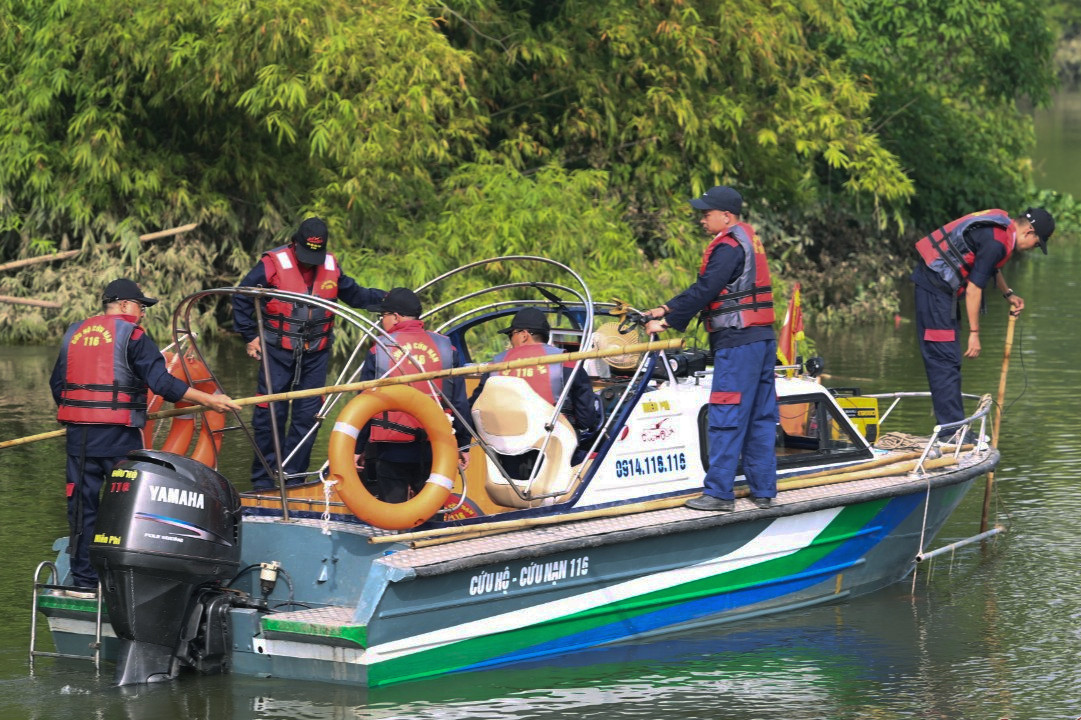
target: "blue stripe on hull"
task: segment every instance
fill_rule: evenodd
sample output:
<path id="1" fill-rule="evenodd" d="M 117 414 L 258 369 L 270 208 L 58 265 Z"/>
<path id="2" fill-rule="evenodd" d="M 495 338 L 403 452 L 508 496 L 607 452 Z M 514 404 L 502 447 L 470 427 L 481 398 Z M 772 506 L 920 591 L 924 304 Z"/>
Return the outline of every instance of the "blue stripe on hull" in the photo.
<path id="1" fill-rule="evenodd" d="M 744 607 L 750 607 L 801 591 L 822 582 L 826 578 L 853 566 L 900 525 L 925 498 L 921 493 L 891 499 L 882 510 L 861 528 L 859 532 L 800 572 L 722 594 L 694 599 L 635 616 L 631 616 L 585 631 L 564 636 L 463 667 L 467 670 L 506 664 L 595 646 L 691 622 Z"/>

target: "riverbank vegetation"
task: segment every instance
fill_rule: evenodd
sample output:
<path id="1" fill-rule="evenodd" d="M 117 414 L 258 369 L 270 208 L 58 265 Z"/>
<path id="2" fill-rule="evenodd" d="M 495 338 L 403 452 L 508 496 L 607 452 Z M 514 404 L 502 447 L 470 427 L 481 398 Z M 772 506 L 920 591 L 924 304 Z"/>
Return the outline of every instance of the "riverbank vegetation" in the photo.
<path id="1" fill-rule="evenodd" d="M 583 270 L 598 294 L 650 308 L 684 287 L 694 278 L 705 240 L 686 199 L 719 182 L 738 186 L 772 257 L 778 293 L 800 280 L 808 315 L 839 321 L 880 316 L 897 309 L 897 281 L 912 263 L 911 244 L 920 231 L 983 207 L 1019 209 L 1038 195 L 1031 176 L 1032 125 L 1017 102 L 1045 103 L 1055 85 L 1052 30 L 1041 3 L 1018 0 L 929 0 L 918 9 L 872 0 L 810 0 L 742 3 L 699 0 L 461 0 L 423 7 L 403 0 L 169 1 L 133 5 L 110 0 L 0 0 L 0 262 L 72 248 L 85 250 L 77 259 L 0 273 L 0 294 L 58 301 L 59 310 L 0 304 L 0 341 L 54 341 L 67 323 L 94 310 L 99 289 L 114 276 L 129 274 L 171 305 L 189 290 L 235 283 L 265 249 L 283 242 L 302 217 L 318 213 L 330 222 L 331 248 L 358 282 L 373 287 L 412 286 L 465 262 L 506 253 L 542 254 Z M 175 239 L 141 245 L 138 234 L 193 222 L 199 228 Z M 1040 201 L 1078 216 L 1071 199 L 1044 193 Z M 165 313 L 151 318 L 152 329 L 165 330 Z"/>

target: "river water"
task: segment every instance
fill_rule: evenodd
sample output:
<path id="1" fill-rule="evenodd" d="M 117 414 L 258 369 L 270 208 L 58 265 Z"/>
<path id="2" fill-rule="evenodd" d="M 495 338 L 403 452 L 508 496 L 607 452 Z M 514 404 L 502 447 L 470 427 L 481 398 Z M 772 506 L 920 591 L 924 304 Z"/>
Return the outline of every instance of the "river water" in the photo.
<path id="1" fill-rule="evenodd" d="M 1017 327 L 1005 401 L 994 513 L 1009 531 L 987 549 L 971 546 L 890 588 L 846 603 L 660 640 L 560 658 L 547 666 L 472 673 L 373 691 L 330 685 L 235 677 L 185 677 L 179 682 L 124 691 L 110 687 L 111 664 L 98 677 L 88 662 L 40 659 L 31 673 L 27 661 L 32 570 L 66 528 L 62 498 L 64 459 L 62 440 L 51 440 L 0 453 L 0 604 L 6 616 L 0 651 L 0 718 L 204 719 L 305 718 L 747 718 L 1075 718 L 1081 716 L 1081 575 L 1078 571 L 1081 455 L 1074 381 L 1081 380 L 1077 329 L 1081 311 L 1081 240 L 1061 234 L 1053 240 L 1050 257 L 1030 253 L 1005 269 L 1011 283 L 1028 307 Z M 835 332 L 811 329 L 834 385 L 862 387 L 867 392 L 926 389 L 907 298 L 900 322 Z M 47 381 L 56 348 L 0 347 L 0 440 L 55 429 Z M 1057 108 L 1039 117 L 1044 183 L 1081 195 L 1081 95 L 1076 95 L 1071 116 Z M 994 296 L 982 322 L 985 356 L 965 363 L 965 392 L 997 392 L 1007 318 L 1006 303 Z M 940 535 L 936 546 L 977 532 L 983 488 L 973 489 Z M 218 348 L 218 363 L 230 368 L 226 383 L 245 374 L 238 341 Z M 244 478 L 248 455 L 235 443 L 222 468 L 233 477 Z M 250 387 L 228 386 L 235 396 L 247 395 Z M 921 408 L 915 419 L 932 420 Z"/>

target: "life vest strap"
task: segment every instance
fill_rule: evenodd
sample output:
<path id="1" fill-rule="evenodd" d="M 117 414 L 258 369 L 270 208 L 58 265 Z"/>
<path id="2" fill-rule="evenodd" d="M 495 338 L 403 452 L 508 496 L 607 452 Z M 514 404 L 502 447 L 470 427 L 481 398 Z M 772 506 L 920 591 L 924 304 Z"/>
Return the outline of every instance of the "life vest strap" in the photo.
<path id="1" fill-rule="evenodd" d="M 264 316 L 268 323 L 267 329 L 270 333 L 282 337 L 289 337 L 312 342 L 329 336 L 332 331 L 332 319 L 328 318 L 300 321 L 282 314 L 268 313 Z M 284 329 L 288 326 L 297 326 L 298 330 Z M 321 330 L 314 329 L 322 326 Z"/>
<path id="2" fill-rule="evenodd" d="M 117 400 L 108 401 L 78 400 L 72 399 L 64 398 L 60 400 L 60 405 L 79 408 L 92 408 L 118 410 L 124 409 L 131 410 L 145 410 L 147 406 L 145 401 L 131 401 L 121 402 Z"/>
<path id="3" fill-rule="evenodd" d="M 725 293 L 721 299 L 726 300 L 738 300 L 748 296 L 768 294 L 772 296 L 772 286 L 766 286 L 764 287 L 753 287 L 743 291 Z"/>
<path id="4" fill-rule="evenodd" d="M 145 391 L 144 387 L 124 386 L 117 384 L 85 384 L 69 383 L 65 382 L 63 385 L 63 390 L 104 392 L 123 393 L 135 395 Z"/>
<path id="5" fill-rule="evenodd" d="M 944 226 L 930 233 L 929 237 L 939 256 L 947 263 L 958 278 L 962 278 L 964 275 L 962 269 L 955 256 L 960 256 L 964 253 L 952 243 L 949 235 Z"/>
<path id="6" fill-rule="evenodd" d="M 716 316 L 738 312 L 751 311 L 755 311 L 767 309 L 773 309 L 774 305 L 772 296 L 767 300 L 760 300 L 756 298 L 749 303 L 736 303 L 703 310 L 701 314 L 702 320 L 705 321 Z M 761 293 L 744 293 L 741 297 L 745 297 Z M 735 297 L 732 295 L 725 295 L 726 300 Z"/>
<path id="7" fill-rule="evenodd" d="M 387 418 L 387 414 L 383 413 L 382 417 L 373 418 L 369 421 L 371 426 L 380 428 L 413 436 L 416 441 L 427 440 L 427 432 L 422 428 L 409 426 L 391 421 Z M 389 442 L 384 440 L 378 442 Z"/>

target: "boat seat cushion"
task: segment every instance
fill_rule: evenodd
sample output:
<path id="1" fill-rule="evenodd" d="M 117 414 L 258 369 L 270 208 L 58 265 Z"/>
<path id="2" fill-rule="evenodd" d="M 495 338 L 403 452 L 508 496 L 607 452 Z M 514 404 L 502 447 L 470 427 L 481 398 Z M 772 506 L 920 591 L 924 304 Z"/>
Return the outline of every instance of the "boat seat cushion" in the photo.
<path id="1" fill-rule="evenodd" d="M 554 407 L 531 389 L 525 379 L 508 376 L 491 376 L 471 409 L 477 434 L 498 454 L 505 457 L 504 466 L 522 465 L 515 458 L 529 454 L 537 456 L 540 468 L 532 484 L 516 477 L 520 472 L 508 472 L 490 457 L 486 457 L 487 471 L 486 490 L 493 502 L 508 507 L 526 508 L 553 502 L 553 498 L 536 497 L 558 492 L 562 495 L 569 491 L 572 478 L 571 457 L 577 446 L 577 437 L 570 423 L 560 414 L 550 438 L 545 445 L 548 432 L 545 427 L 554 412 Z M 513 482 L 522 493 L 528 488 L 533 499 L 525 499 L 509 484 Z"/>

